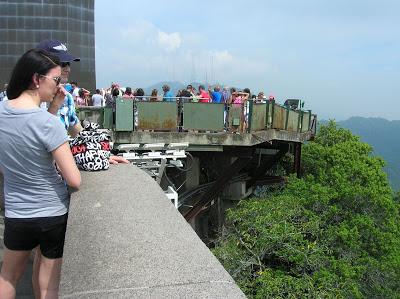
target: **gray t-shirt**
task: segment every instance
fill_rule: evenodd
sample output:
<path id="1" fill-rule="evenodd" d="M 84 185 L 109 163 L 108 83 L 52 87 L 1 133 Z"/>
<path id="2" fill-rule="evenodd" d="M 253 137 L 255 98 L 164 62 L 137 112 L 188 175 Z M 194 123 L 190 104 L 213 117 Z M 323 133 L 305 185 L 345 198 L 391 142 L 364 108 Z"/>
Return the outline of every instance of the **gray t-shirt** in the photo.
<path id="1" fill-rule="evenodd" d="M 8 102 L 0 102 L 0 170 L 4 175 L 5 216 L 11 218 L 25 218 L 59 216 L 67 213 L 69 204 L 69 195 L 65 183 L 56 170 L 51 152 L 68 140 L 65 129 L 57 117 L 39 108 L 25 109 L 17 109 L 9 106 Z"/>
<path id="2" fill-rule="evenodd" d="M 100 94 L 95 94 L 92 96 L 92 100 L 93 106 L 100 107 L 102 106 L 103 98 Z"/>

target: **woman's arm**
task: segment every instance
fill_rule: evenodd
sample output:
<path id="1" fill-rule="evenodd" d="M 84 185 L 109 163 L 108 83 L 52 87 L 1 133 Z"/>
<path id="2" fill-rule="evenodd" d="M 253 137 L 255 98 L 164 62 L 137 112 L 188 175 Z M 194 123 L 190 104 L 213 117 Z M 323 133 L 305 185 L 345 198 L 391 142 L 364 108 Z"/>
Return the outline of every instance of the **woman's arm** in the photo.
<path id="1" fill-rule="evenodd" d="M 77 189 L 80 187 L 81 181 L 81 176 L 71 152 L 71 151 L 67 141 L 60 146 L 51 152 L 54 159 L 60 171 L 68 186 Z"/>

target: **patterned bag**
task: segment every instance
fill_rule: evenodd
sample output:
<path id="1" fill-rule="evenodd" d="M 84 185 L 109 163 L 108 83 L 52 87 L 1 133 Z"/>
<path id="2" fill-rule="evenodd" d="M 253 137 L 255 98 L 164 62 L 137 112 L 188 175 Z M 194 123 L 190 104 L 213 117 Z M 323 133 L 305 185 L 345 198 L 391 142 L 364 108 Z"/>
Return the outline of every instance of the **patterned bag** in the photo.
<path id="1" fill-rule="evenodd" d="M 106 170 L 109 168 L 110 146 L 110 136 L 106 133 L 99 130 L 99 124 L 89 122 L 85 124 L 84 128 L 74 139 L 70 141 L 70 145 L 72 153 L 78 168 L 88 171 L 93 171 Z"/>

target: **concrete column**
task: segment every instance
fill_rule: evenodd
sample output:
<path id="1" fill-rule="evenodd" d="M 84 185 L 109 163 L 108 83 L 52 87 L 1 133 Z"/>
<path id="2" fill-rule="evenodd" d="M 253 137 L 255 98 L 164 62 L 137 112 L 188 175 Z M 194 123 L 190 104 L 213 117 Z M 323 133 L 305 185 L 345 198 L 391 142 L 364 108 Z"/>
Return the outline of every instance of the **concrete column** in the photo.
<path id="1" fill-rule="evenodd" d="M 200 162 L 198 157 L 193 157 L 193 159 L 191 162 L 191 168 L 186 174 L 186 178 L 185 189 L 188 190 L 189 190 L 198 186 L 200 182 Z"/>

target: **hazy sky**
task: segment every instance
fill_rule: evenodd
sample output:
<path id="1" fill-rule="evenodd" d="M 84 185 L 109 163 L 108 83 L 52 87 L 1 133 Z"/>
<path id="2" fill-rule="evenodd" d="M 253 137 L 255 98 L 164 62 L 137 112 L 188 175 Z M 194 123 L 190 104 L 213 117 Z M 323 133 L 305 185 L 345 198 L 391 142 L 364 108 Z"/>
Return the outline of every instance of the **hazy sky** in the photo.
<path id="1" fill-rule="evenodd" d="M 333 1 L 317 0 L 288 1 L 284 0 L 275 1 L 249 0 L 179 1 L 95 0 L 97 86 L 104 87 L 115 81 L 125 86 L 146 87 L 160 81 L 180 81 L 185 84 L 191 81 L 216 82 L 229 86 L 249 87 L 253 93 L 263 91 L 267 94 L 273 94 L 280 103 L 287 98 L 300 98 L 306 100 L 306 107 L 325 119 L 332 118 L 342 120 L 354 115 L 367 117 L 374 116 L 400 120 L 400 1 L 337 0 Z"/>

